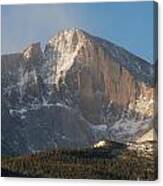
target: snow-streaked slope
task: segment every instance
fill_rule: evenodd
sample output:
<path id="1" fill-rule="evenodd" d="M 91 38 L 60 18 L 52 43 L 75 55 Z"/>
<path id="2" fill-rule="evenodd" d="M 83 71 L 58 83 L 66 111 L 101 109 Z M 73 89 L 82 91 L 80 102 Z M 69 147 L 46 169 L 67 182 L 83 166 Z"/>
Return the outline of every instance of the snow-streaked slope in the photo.
<path id="1" fill-rule="evenodd" d="M 108 134 L 110 139 L 114 141 L 121 142 L 125 143 L 129 141 L 135 141 L 146 131 L 151 127 L 152 127 L 153 124 L 151 119 L 140 120 L 136 121 L 135 119 L 119 119 L 114 125 L 108 129 Z"/>
<path id="2" fill-rule="evenodd" d="M 140 137 L 141 138 L 138 138 L 136 142 L 137 142 L 140 143 L 138 142 L 152 141 L 157 141 L 157 134 L 154 128 L 151 129 Z"/>

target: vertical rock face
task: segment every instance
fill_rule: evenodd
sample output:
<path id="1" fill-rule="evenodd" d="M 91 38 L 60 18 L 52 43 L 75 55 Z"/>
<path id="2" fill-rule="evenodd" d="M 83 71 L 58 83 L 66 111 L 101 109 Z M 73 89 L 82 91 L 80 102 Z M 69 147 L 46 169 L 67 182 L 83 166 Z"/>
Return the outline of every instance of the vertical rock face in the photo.
<path id="1" fill-rule="evenodd" d="M 152 87 L 153 70 L 151 65 L 123 49 L 101 39 L 91 36 L 83 31 L 76 29 L 65 31 L 60 33 L 50 40 L 46 48 L 46 52 L 47 56 L 55 56 L 52 60 L 51 57 L 47 60 L 53 62 L 53 72 L 51 73 L 55 80 L 54 80 L 58 87 L 60 78 L 62 78 L 63 82 L 71 89 L 79 94 L 80 107 L 86 115 L 90 116 L 91 121 L 94 114 L 94 123 L 100 119 L 100 108 L 104 105 L 109 104 L 110 102 L 118 108 L 127 109 L 129 108 L 140 113 L 151 116 L 152 112 L 144 110 L 141 105 L 142 101 L 144 105 L 153 101 L 153 85 Z M 152 104 L 148 107 L 148 109 L 152 109 Z"/>
<path id="2" fill-rule="evenodd" d="M 134 139 L 138 136 L 151 128 L 154 115 L 155 88 L 154 81 L 154 67 L 145 61 L 130 53 L 124 49 L 115 45 L 112 43 L 97 37 L 95 37 L 79 29 L 74 29 L 76 28 L 60 32 L 50 39 L 43 53 L 41 50 L 40 43 L 33 44 L 21 53 L 2 56 L 2 107 L 4 107 L 4 111 L 2 115 L 2 128 L 5 134 L 1 139 L 18 149 L 20 145 L 18 141 L 23 138 L 28 145 L 20 153 L 30 152 L 47 148 L 72 146 L 76 148 L 86 146 L 96 141 L 99 133 L 108 138 L 119 141 L 126 141 Z M 14 134 L 22 136 L 12 140 L 16 144 L 11 144 L 11 139 L 6 131 L 10 131 L 9 127 L 12 122 L 16 127 Z M 43 144 L 42 142 L 35 143 L 33 137 L 29 141 L 30 135 L 25 132 L 30 130 L 33 136 L 35 128 L 37 128 L 37 134 L 42 135 Z M 51 124 L 47 122 L 48 118 L 53 121 Z M 58 128 L 62 122 L 62 128 Z M 72 136 L 69 129 L 72 129 Z M 78 140 L 78 145 L 74 142 Z M 12 120 L 16 119 L 16 123 Z M 74 140 L 73 136 L 76 136 Z"/>
<path id="3" fill-rule="evenodd" d="M 12 106 L 15 107 L 16 105 L 20 106 L 20 105 L 25 103 L 27 104 L 31 103 L 31 101 L 37 100 L 40 98 L 41 90 L 41 78 L 40 69 L 39 69 L 42 62 L 42 52 L 40 47 L 40 43 L 35 43 L 23 51 L 23 53 L 19 54 L 14 54 L 3 56 L 2 57 L 2 82 L 4 83 L 2 86 L 2 91 L 5 97 L 13 99 L 14 102 Z M 14 95 L 15 101 L 13 98 Z"/>

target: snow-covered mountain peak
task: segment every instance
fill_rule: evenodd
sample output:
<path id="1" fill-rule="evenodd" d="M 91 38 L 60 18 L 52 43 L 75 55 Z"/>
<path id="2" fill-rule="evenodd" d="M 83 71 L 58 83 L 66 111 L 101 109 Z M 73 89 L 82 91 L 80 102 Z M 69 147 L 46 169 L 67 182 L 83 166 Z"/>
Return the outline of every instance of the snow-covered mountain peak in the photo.
<path id="1" fill-rule="evenodd" d="M 67 43 L 70 42 L 70 44 L 77 44 L 77 41 L 80 41 L 86 39 L 86 34 L 87 36 L 86 32 L 85 32 L 82 30 L 78 28 L 69 28 L 71 29 L 66 29 L 60 32 L 59 32 L 53 37 L 49 40 L 49 44 L 52 46 L 56 43 L 54 42 L 58 42 L 62 41 L 60 42 L 66 41 Z"/>
<path id="2" fill-rule="evenodd" d="M 50 39 L 46 47 L 45 51 L 47 54 L 47 47 L 51 51 L 53 51 L 53 54 L 49 55 L 59 59 L 60 63 L 58 63 L 58 69 L 62 69 L 57 72 L 57 75 L 61 71 L 65 72 L 66 71 L 71 67 L 77 55 L 79 58 L 82 54 L 86 59 L 87 57 L 86 61 L 90 62 L 91 61 L 95 61 L 96 57 L 100 56 L 100 61 L 104 60 L 105 57 L 111 58 L 112 60 L 117 62 L 122 66 L 132 73 L 132 74 L 137 80 L 142 81 L 149 84 L 153 83 L 153 70 L 152 65 L 149 64 L 149 63 L 142 59 L 134 55 L 123 48 L 118 46 L 111 42 L 92 35 L 79 28 L 70 28 L 57 33 L 55 36 Z M 64 62 L 63 58 L 67 60 L 66 65 Z M 59 67 L 62 65 L 63 69 Z M 54 61 L 54 58 L 51 59 Z M 48 51 L 49 54 L 49 50 Z"/>
<path id="3" fill-rule="evenodd" d="M 83 31 L 82 31 L 78 29 L 74 28 L 72 29 L 65 30 L 61 32 L 60 32 L 57 34 L 52 38 L 49 41 L 45 48 L 45 57 L 47 61 L 47 65 L 48 65 L 53 68 L 53 75 L 55 75 L 55 77 L 50 77 L 52 78 L 47 77 L 47 79 L 51 79 L 51 83 L 49 84 L 53 83 L 58 84 L 58 82 L 61 76 L 64 77 L 65 77 L 67 71 L 71 68 L 75 61 L 77 56 L 79 56 L 79 52 L 81 51 L 82 47 L 86 46 L 86 44 L 88 40 L 86 37 L 86 36 Z"/>
<path id="4" fill-rule="evenodd" d="M 79 146 L 85 146 L 96 142 L 103 137 L 116 141 L 125 142 L 133 140 L 137 140 L 137 137 L 149 130 L 156 116 L 154 111 L 155 91 L 155 86 L 151 82 L 155 75 L 150 72 L 154 72 L 154 67 L 142 59 L 132 54 L 126 50 L 110 42 L 92 35 L 80 29 L 72 28 L 60 32 L 50 39 L 45 48 L 44 52 L 41 51 L 40 43 L 34 43 L 22 52 L 23 53 L 2 56 L 2 104 L 5 109 L 2 116 L 4 124 L 3 129 L 6 130 L 14 125 L 16 130 L 12 133 L 4 137 L 4 141 L 8 142 L 12 148 L 20 149 L 18 145 L 12 144 L 12 137 L 17 135 L 17 130 L 24 135 L 14 140 L 21 142 L 21 138 L 25 139 L 31 139 L 30 145 L 27 144 L 27 151 L 30 152 L 31 144 L 35 145 L 34 150 L 42 149 L 42 135 L 45 140 L 43 147 L 50 147 L 56 144 L 60 146 L 74 143 L 74 147 Z M 39 137 L 38 144 L 35 141 L 35 135 Z M 99 146 L 104 145 L 105 142 L 100 142 Z M 28 110 L 22 113 L 22 109 Z M 34 133 L 38 131 L 38 135 Z M 23 148 L 20 152 L 24 152 Z M 37 125 L 38 130 L 35 129 Z"/>

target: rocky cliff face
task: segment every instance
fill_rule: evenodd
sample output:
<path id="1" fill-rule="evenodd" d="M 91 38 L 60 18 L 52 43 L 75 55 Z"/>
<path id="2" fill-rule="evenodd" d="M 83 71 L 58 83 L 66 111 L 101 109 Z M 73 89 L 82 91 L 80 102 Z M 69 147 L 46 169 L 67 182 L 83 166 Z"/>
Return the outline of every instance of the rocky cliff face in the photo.
<path id="1" fill-rule="evenodd" d="M 155 98 L 154 67 L 145 61 L 112 43 L 91 35 L 79 29 L 70 29 L 59 33 L 50 39 L 43 53 L 41 50 L 40 43 L 33 44 L 21 53 L 2 56 L 2 132 L 2 153 L 4 148 L 6 154 L 6 142 L 13 149 L 18 149 L 20 145 L 24 145 L 23 149 L 18 153 L 23 153 L 55 147 L 66 147 L 79 148 L 90 145 L 102 136 L 118 141 L 125 141 L 134 140 L 152 127 L 154 117 L 155 119 L 154 104 Z M 10 126 L 14 126 L 15 134 L 16 138 L 11 140 Z M 20 139 L 26 140 L 24 142 Z"/>

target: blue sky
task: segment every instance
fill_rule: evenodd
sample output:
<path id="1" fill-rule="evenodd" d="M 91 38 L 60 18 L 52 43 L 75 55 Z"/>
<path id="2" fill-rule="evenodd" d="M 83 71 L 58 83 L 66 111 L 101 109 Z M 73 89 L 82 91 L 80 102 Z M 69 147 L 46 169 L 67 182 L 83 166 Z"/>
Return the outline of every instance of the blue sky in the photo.
<path id="1" fill-rule="evenodd" d="M 131 52 L 153 63 L 153 2 L 114 3 L 107 3 L 67 4 L 21 5 L 4 5 L 1 9 L 1 24 L 2 28 L 1 39 L 1 44 L 2 54 L 18 52 L 25 48 L 33 42 L 41 41 L 43 47 L 51 37 L 57 32 L 67 28 L 78 27 L 88 32 L 113 42 L 125 48 Z"/>

